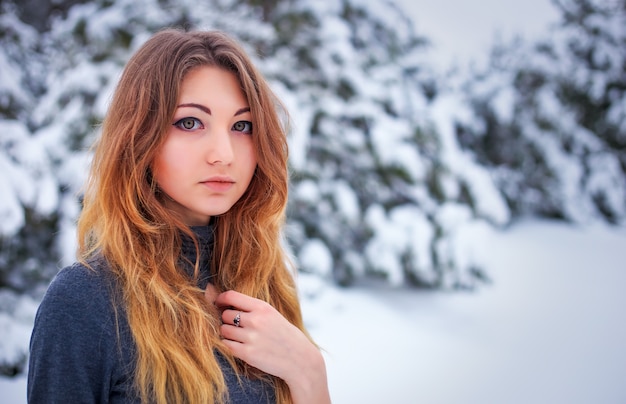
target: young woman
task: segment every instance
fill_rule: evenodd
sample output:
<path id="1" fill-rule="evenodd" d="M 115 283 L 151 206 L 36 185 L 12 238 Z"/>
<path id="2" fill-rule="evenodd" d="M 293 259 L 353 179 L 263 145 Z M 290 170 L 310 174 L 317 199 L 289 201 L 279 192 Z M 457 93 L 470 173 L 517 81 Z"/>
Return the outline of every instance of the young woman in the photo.
<path id="1" fill-rule="evenodd" d="M 39 308 L 32 336 L 27 399 L 32 403 L 118 403 L 141 402 L 172 403 L 330 403 L 323 357 L 304 329 L 293 277 L 279 238 L 287 201 L 287 146 L 285 132 L 278 115 L 278 102 L 241 47 L 222 33 L 167 30 L 154 35 L 128 62 L 113 98 L 96 148 L 78 227 L 80 262 L 60 271 L 51 284 Z"/>

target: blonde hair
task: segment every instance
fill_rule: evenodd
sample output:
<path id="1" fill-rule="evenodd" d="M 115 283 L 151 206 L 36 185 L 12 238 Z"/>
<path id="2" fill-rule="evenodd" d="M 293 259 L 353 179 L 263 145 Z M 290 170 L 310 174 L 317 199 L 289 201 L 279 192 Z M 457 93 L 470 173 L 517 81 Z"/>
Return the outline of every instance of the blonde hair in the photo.
<path id="1" fill-rule="evenodd" d="M 179 268 L 182 234 L 193 235 L 189 227 L 165 207 L 151 175 L 150 166 L 164 140 L 173 118 L 182 80 L 195 67 L 208 65 L 221 67 L 236 75 L 249 104 L 255 128 L 253 138 L 258 164 L 255 174 L 246 192 L 228 212 L 215 218 L 216 228 L 212 265 L 217 290 L 233 289 L 268 302 L 292 323 L 305 332 L 292 273 L 280 242 L 280 233 L 285 217 L 288 183 L 286 133 L 278 113 L 281 105 L 239 44 L 221 32 L 189 32 L 170 29 L 157 33 L 140 48 L 127 64 L 114 95 L 96 147 L 84 199 L 84 208 L 78 223 L 79 255 L 82 262 L 97 254 L 103 255 L 121 284 L 124 308 L 137 349 L 135 377 L 135 386 L 143 402 L 220 403 L 227 395 L 225 380 L 214 352 L 221 352 L 240 373 L 272 379 L 279 404 L 292 402 L 286 382 L 237 362 L 221 342 L 219 333 L 220 319 L 217 310 L 205 301 L 202 290 Z M 197 278 L 200 264 L 195 262 L 195 273 Z"/>

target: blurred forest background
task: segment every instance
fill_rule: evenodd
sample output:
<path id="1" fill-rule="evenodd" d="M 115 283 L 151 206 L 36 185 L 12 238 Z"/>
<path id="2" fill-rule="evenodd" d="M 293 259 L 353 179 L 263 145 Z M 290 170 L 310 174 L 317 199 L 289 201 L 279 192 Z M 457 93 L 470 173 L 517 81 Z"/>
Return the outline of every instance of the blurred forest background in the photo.
<path id="1" fill-rule="evenodd" d="M 80 191 L 89 163 L 91 146 L 125 61 L 152 33 L 167 26 L 225 30 L 243 43 L 291 113 L 290 153 L 292 174 L 287 238 L 301 270 L 344 286 L 368 280 L 426 288 L 473 288 L 490 278 L 472 252 L 472 234 L 488 227 L 505 227 L 524 216 L 547 217 L 574 223 L 604 222 L 623 226 L 626 216 L 626 0 L 552 0 L 561 17 L 550 36 L 532 43 L 518 40 L 493 47 L 487 66 L 455 73 L 437 71 L 428 61 L 429 42 L 395 2 L 382 0 L 347 0 L 323 2 L 312 0 L 20 0 L 0 0 L 0 336 L 0 375 L 13 376 L 24 372 L 28 353 L 28 341 L 37 304 L 56 271 L 74 260 L 76 219 L 80 211 Z"/>

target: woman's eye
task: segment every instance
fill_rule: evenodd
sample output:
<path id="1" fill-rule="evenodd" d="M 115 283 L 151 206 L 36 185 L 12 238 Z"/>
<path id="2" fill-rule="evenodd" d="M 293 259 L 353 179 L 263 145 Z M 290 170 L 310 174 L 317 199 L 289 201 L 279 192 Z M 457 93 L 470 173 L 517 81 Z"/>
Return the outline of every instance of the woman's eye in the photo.
<path id="1" fill-rule="evenodd" d="M 191 117 L 187 117 L 179 120 L 175 123 L 174 122 L 174 126 L 180 129 L 185 130 L 194 130 L 198 129 L 202 127 L 202 123 L 196 118 Z"/>
<path id="2" fill-rule="evenodd" d="M 247 133 L 252 133 L 252 122 L 248 121 L 237 121 L 233 126 L 233 130 L 240 132 Z"/>

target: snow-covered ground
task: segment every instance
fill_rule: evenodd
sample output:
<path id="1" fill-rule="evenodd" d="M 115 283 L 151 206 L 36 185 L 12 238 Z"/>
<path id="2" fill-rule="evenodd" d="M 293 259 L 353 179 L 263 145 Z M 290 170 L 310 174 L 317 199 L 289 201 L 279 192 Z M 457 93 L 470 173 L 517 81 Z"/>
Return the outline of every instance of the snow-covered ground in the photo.
<path id="1" fill-rule="evenodd" d="M 489 235 L 480 243 L 493 283 L 476 291 L 453 293 L 419 291 L 376 286 L 362 286 L 343 290 L 320 285 L 316 299 L 304 299 L 304 314 L 312 334 L 325 350 L 332 396 L 335 404 L 352 403 L 428 404 L 519 403 L 617 404 L 626 402 L 626 292 L 626 230 L 596 226 L 582 228 L 544 221 L 532 221 L 519 224 L 507 231 Z M 10 380 L 0 378 L 0 403 L 15 404 L 25 403 L 25 379 Z M 306 281 L 305 293 L 315 291 L 315 283 Z"/>

